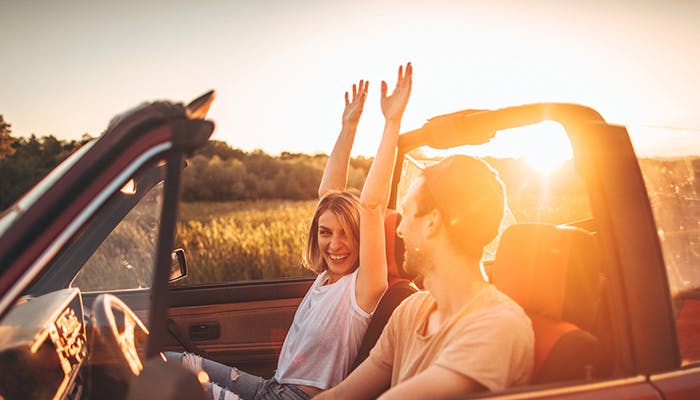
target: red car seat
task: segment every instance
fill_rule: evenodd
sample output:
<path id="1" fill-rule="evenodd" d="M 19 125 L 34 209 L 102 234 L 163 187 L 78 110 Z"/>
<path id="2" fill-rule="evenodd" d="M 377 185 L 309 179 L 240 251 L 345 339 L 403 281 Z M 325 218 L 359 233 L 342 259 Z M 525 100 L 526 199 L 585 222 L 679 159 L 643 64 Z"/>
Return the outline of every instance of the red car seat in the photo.
<path id="1" fill-rule="evenodd" d="M 506 230 L 501 239 L 491 274 L 491 280 L 499 289 L 521 305 L 531 319 L 535 337 L 535 363 L 533 383 L 537 383 L 592 378 L 599 359 L 599 347 L 598 338 L 589 332 L 595 324 L 598 309 L 600 276 L 600 256 L 596 237 L 582 229 L 541 224 L 516 224 Z"/>

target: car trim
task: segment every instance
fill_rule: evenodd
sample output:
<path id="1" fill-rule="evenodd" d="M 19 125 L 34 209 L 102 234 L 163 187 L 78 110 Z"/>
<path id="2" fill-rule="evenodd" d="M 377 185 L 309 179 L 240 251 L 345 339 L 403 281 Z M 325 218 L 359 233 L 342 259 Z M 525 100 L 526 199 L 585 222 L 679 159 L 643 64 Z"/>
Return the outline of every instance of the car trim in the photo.
<path id="1" fill-rule="evenodd" d="M 487 397 L 501 400 L 522 399 L 537 399 L 545 397 L 562 396 L 576 394 L 581 394 L 584 392 L 620 387 L 627 385 L 647 382 L 647 378 L 643 375 L 638 375 L 631 377 L 598 382 L 584 383 L 579 385 L 571 384 L 555 388 L 538 390 L 529 386 L 521 387 L 526 391 L 501 395 L 497 395 Z"/>
<path id="2" fill-rule="evenodd" d="M 287 280 L 249 281 L 227 284 L 180 286 L 171 286 L 169 292 L 169 303 L 171 308 L 207 305 L 226 303 L 284 299 L 289 298 L 302 298 L 312 284 L 314 277 L 307 278 L 294 278 Z"/>
<path id="3" fill-rule="evenodd" d="M 110 196 L 115 192 L 119 190 L 133 173 L 150 159 L 157 154 L 162 153 L 172 148 L 172 143 L 165 142 L 154 146 L 150 149 L 145 151 L 128 166 L 99 193 L 97 194 L 76 218 L 72 221 L 34 261 L 27 270 L 8 291 L 0 300 L 0 310 L 5 310 L 9 304 L 36 276 L 47 262 L 51 260 L 65 243 L 106 200 Z"/>
<path id="4" fill-rule="evenodd" d="M 663 379 L 669 378 L 673 378 L 685 376 L 691 373 L 700 373 L 700 365 L 692 365 L 692 366 L 677 370 L 663 373 L 655 374 L 650 377 L 651 382 L 654 382 Z"/>

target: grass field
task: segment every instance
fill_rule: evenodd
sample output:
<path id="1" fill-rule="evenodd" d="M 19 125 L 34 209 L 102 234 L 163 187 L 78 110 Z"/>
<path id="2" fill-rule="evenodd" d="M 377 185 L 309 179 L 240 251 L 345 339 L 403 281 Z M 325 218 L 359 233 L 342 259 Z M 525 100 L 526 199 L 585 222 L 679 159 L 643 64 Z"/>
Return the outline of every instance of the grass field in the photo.
<path id="1" fill-rule="evenodd" d="M 307 226 L 313 213 L 316 201 L 267 200 L 217 203 L 205 202 L 181 203 L 176 242 L 176 246 L 185 249 L 190 275 L 179 284 L 185 285 L 305 276 L 313 276 L 312 272 L 301 267 L 301 256 L 308 230 Z"/>
<path id="2" fill-rule="evenodd" d="M 179 285 L 186 285 L 309 276 L 313 276 L 312 272 L 302 267 L 301 256 L 316 201 L 262 200 L 260 201 L 208 202 L 181 203 L 176 241 L 176 247 L 182 247 L 185 251 L 190 274 Z M 511 206 L 517 220 L 521 222 L 542 221 L 553 223 L 576 220 L 587 214 L 587 198 L 575 196 L 576 202 L 562 194 L 543 199 L 537 191 L 525 190 L 518 193 L 511 193 Z M 561 203 L 568 205 L 561 208 Z"/>

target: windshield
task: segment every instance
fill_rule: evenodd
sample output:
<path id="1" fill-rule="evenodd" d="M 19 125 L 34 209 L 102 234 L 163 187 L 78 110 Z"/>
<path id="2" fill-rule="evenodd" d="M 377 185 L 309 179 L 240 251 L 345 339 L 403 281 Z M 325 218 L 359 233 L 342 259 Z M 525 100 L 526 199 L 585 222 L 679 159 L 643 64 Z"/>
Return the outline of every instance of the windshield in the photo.
<path id="1" fill-rule="evenodd" d="M 696 295 L 700 285 L 700 198 L 700 145 L 696 142 L 700 131 L 694 130 L 628 127 L 633 145 L 637 154 L 654 215 L 660 240 L 672 295 L 676 298 Z"/>
<path id="2" fill-rule="evenodd" d="M 30 286 L 25 294 L 34 296 L 69 287 L 79 288 L 83 292 L 147 288 L 151 288 L 163 198 L 165 163 L 156 159 L 149 162 L 135 173 L 120 181 L 121 185 L 86 223 L 47 267 L 36 281 Z"/>
<path id="3" fill-rule="evenodd" d="M 152 286 L 153 272 L 157 243 L 157 239 L 164 184 L 160 182 L 146 193 L 110 233 L 86 262 L 70 286 L 80 288 L 82 292 L 143 288 L 148 288 Z M 138 192 L 131 188 L 137 184 L 131 179 L 122 189 L 120 195 L 125 196 L 133 196 Z"/>

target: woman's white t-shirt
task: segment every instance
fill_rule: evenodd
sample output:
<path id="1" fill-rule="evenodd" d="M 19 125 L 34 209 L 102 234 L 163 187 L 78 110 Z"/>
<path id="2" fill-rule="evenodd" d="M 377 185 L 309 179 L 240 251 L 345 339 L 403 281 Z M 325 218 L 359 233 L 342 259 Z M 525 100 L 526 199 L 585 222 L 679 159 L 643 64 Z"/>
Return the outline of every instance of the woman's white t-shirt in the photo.
<path id="1" fill-rule="evenodd" d="M 357 271 L 343 276 L 333 284 L 324 285 L 328 278 L 325 271 L 318 276 L 298 307 L 292 324 L 284 342 L 278 362 L 278 367 L 274 377 L 279 383 L 306 385 L 324 389 L 335 386 L 345 378 L 351 365 L 355 358 L 369 322 L 371 315 L 360 308 L 355 297 Z"/>

